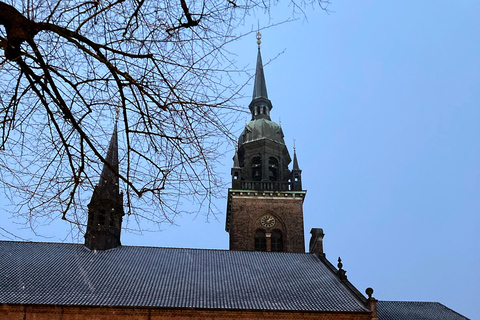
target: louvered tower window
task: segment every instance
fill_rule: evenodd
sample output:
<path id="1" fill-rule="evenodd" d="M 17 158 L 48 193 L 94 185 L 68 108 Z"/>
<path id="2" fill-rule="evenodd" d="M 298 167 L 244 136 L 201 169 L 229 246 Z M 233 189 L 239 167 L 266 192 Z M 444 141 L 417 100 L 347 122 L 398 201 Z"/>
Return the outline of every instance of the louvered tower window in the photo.
<path id="1" fill-rule="evenodd" d="M 278 160 L 274 157 L 270 157 L 269 160 L 269 180 L 272 181 L 277 181 L 278 177 Z"/>
<path id="2" fill-rule="evenodd" d="M 252 159 L 252 180 L 255 181 L 261 181 L 262 179 L 262 164 L 261 157 L 257 156 Z"/>

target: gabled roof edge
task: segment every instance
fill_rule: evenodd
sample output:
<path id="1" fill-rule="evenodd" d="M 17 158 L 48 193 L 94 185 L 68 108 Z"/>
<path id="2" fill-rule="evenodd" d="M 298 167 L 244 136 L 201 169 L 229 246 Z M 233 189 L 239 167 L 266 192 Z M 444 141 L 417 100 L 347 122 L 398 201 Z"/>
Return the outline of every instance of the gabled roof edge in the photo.
<path id="1" fill-rule="evenodd" d="M 348 280 L 346 279 L 340 279 L 340 280 L 345 286 L 357 299 L 363 306 L 368 309 L 367 306 L 368 301 L 366 297 Z M 330 263 L 325 257 L 318 255 L 317 256 L 320 261 L 324 263 L 334 275 L 338 277 L 337 272 L 337 268 L 335 268 L 333 264 Z"/>

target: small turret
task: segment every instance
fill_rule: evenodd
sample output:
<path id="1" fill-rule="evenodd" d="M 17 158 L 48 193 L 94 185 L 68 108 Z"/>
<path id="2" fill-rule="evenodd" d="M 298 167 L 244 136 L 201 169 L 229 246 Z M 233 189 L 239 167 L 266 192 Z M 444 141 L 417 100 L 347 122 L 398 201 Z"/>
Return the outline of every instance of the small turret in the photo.
<path id="1" fill-rule="evenodd" d="M 294 151 L 293 168 L 291 172 L 291 176 L 292 190 L 302 190 L 302 185 L 301 174 L 302 170 L 300 170 L 298 163 L 295 146 Z"/>
<path id="2" fill-rule="evenodd" d="M 234 164 L 231 170 L 232 180 L 232 188 L 235 189 L 240 189 L 241 187 L 241 170 L 238 157 L 238 149 L 236 148 L 233 160 L 234 162 Z"/>

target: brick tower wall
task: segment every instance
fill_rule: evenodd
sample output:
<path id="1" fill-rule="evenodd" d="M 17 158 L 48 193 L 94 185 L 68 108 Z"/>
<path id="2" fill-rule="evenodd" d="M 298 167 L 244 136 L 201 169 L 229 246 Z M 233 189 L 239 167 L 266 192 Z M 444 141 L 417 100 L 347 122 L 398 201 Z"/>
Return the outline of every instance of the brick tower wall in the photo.
<path id="1" fill-rule="evenodd" d="M 268 233 L 276 229 L 282 230 L 284 243 L 284 251 L 288 252 L 305 253 L 305 246 L 303 220 L 303 202 L 306 191 L 298 191 L 294 192 L 290 191 L 249 191 L 229 190 L 230 207 L 231 217 L 230 232 L 230 250 L 254 251 L 254 235 L 256 230 L 263 229 Z M 274 226 L 269 229 L 261 225 L 261 218 L 265 215 L 270 215 L 275 217 L 276 222 Z"/>

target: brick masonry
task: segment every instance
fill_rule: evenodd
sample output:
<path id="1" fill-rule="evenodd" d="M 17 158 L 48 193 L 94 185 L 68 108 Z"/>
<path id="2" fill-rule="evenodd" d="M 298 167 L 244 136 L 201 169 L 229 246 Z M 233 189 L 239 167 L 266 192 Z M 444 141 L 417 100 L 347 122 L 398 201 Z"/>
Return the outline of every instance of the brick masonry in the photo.
<path id="1" fill-rule="evenodd" d="M 194 309 L 177 309 L 108 307 L 41 306 L 0 305 L 0 319 L 5 320 L 111 320 L 115 319 L 130 320 L 147 320 L 174 319 L 178 320 L 187 319 L 241 319 L 245 320 L 252 319 L 309 319 L 332 320 L 372 320 L 371 312 L 353 313 L 319 312 L 300 312 L 270 311 L 236 310 L 216 310 Z"/>
<path id="2" fill-rule="evenodd" d="M 289 252 L 305 253 L 305 248 L 303 218 L 303 203 L 306 191 L 249 191 L 229 190 L 229 203 L 231 216 L 230 227 L 230 250 L 235 250 L 254 251 L 254 235 L 257 229 L 261 229 L 268 233 L 276 229 L 282 231 L 284 242 L 284 251 Z M 265 215 L 270 215 L 275 217 L 276 223 L 272 228 L 265 228 L 261 223 L 261 218 Z"/>

